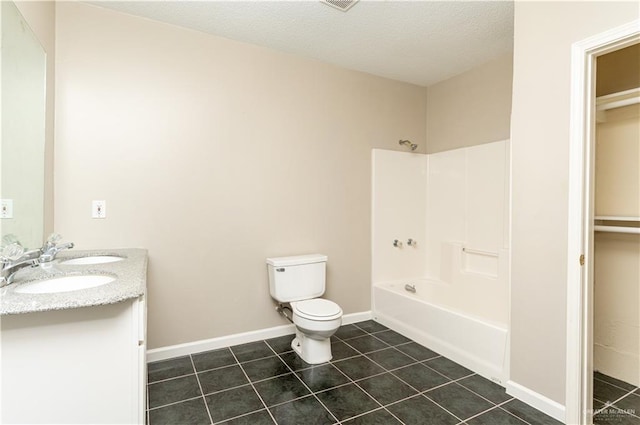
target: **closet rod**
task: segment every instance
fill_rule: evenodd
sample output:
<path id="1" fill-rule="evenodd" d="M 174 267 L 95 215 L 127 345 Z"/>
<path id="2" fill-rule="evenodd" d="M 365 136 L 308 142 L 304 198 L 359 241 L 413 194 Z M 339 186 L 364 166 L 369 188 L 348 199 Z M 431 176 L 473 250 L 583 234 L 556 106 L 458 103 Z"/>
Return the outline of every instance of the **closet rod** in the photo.
<path id="1" fill-rule="evenodd" d="M 636 227 L 611 226 L 597 225 L 593 229 L 598 232 L 608 232 L 617 233 L 636 234 L 640 234 L 640 228 Z"/>

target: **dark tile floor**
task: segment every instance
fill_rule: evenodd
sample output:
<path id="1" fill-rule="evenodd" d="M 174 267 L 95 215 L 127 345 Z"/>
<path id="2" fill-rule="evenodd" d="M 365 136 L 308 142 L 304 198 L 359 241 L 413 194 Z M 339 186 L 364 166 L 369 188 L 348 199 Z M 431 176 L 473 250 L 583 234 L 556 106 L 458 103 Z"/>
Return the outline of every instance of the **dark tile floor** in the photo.
<path id="1" fill-rule="evenodd" d="M 152 363 L 148 364 L 148 425 L 172 424 L 274 424 L 282 425 L 343 424 L 347 425 L 370 424 L 443 425 L 560 424 L 553 419 L 506 394 L 503 388 L 448 359 L 373 321 L 367 321 L 340 327 L 332 339 L 333 358 L 331 362 L 313 366 L 306 364 L 290 349 L 291 335 Z"/>
<path id="2" fill-rule="evenodd" d="M 598 372 L 594 373 L 594 398 L 593 403 L 594 413 L 594 423 L 605 425 L 613 424 L 620 425 L 640 425 L 640 389 L 637 387 L 620 380 L 611 377 Z"/>

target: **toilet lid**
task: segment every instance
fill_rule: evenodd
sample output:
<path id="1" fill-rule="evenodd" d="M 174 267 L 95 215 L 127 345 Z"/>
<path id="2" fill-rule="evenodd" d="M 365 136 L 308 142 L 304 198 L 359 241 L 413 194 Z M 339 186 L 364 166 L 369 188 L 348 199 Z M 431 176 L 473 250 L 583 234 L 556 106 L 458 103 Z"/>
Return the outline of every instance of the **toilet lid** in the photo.
<path id="1" fill-rule="evenodd" d="M 342 315 L 342 310 L 337 304 L 331 301 L 323 299 L 311 299 L 292 303 L 292 306 L 295 313 L 303 317 L 313 320 L 326 320 L 335 318 Z"/>

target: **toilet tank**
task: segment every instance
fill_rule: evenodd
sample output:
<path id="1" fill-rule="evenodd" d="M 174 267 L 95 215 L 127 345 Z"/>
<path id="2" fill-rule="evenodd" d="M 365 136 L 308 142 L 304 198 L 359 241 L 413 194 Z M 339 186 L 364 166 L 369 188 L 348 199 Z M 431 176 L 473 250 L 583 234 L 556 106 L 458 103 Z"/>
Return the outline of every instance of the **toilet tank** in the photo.
<path id="1" fill-rule="evenodd" d="M 305 255 L 284 257 L 266 258 L 268 271 L 270 294 L 276 300 L 280 302 L 289 302 L 315 298 L 321 296 L 325 291 L 326 266 L 327 256 L 320 254 Z"/>

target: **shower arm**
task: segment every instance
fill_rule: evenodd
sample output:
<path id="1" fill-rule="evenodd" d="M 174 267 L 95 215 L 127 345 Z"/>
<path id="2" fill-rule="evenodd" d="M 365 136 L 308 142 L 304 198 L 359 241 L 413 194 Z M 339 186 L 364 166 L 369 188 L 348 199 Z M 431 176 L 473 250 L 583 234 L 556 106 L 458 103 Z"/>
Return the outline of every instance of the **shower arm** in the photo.
<path id="1" fill-rule="evenodd" d="M 405 145 L 408 146 L 413 152 L 417 147 L 418 145 L 413 143 L 409 140 L 399 140 L 399 144 L 401 145 Z"/>

